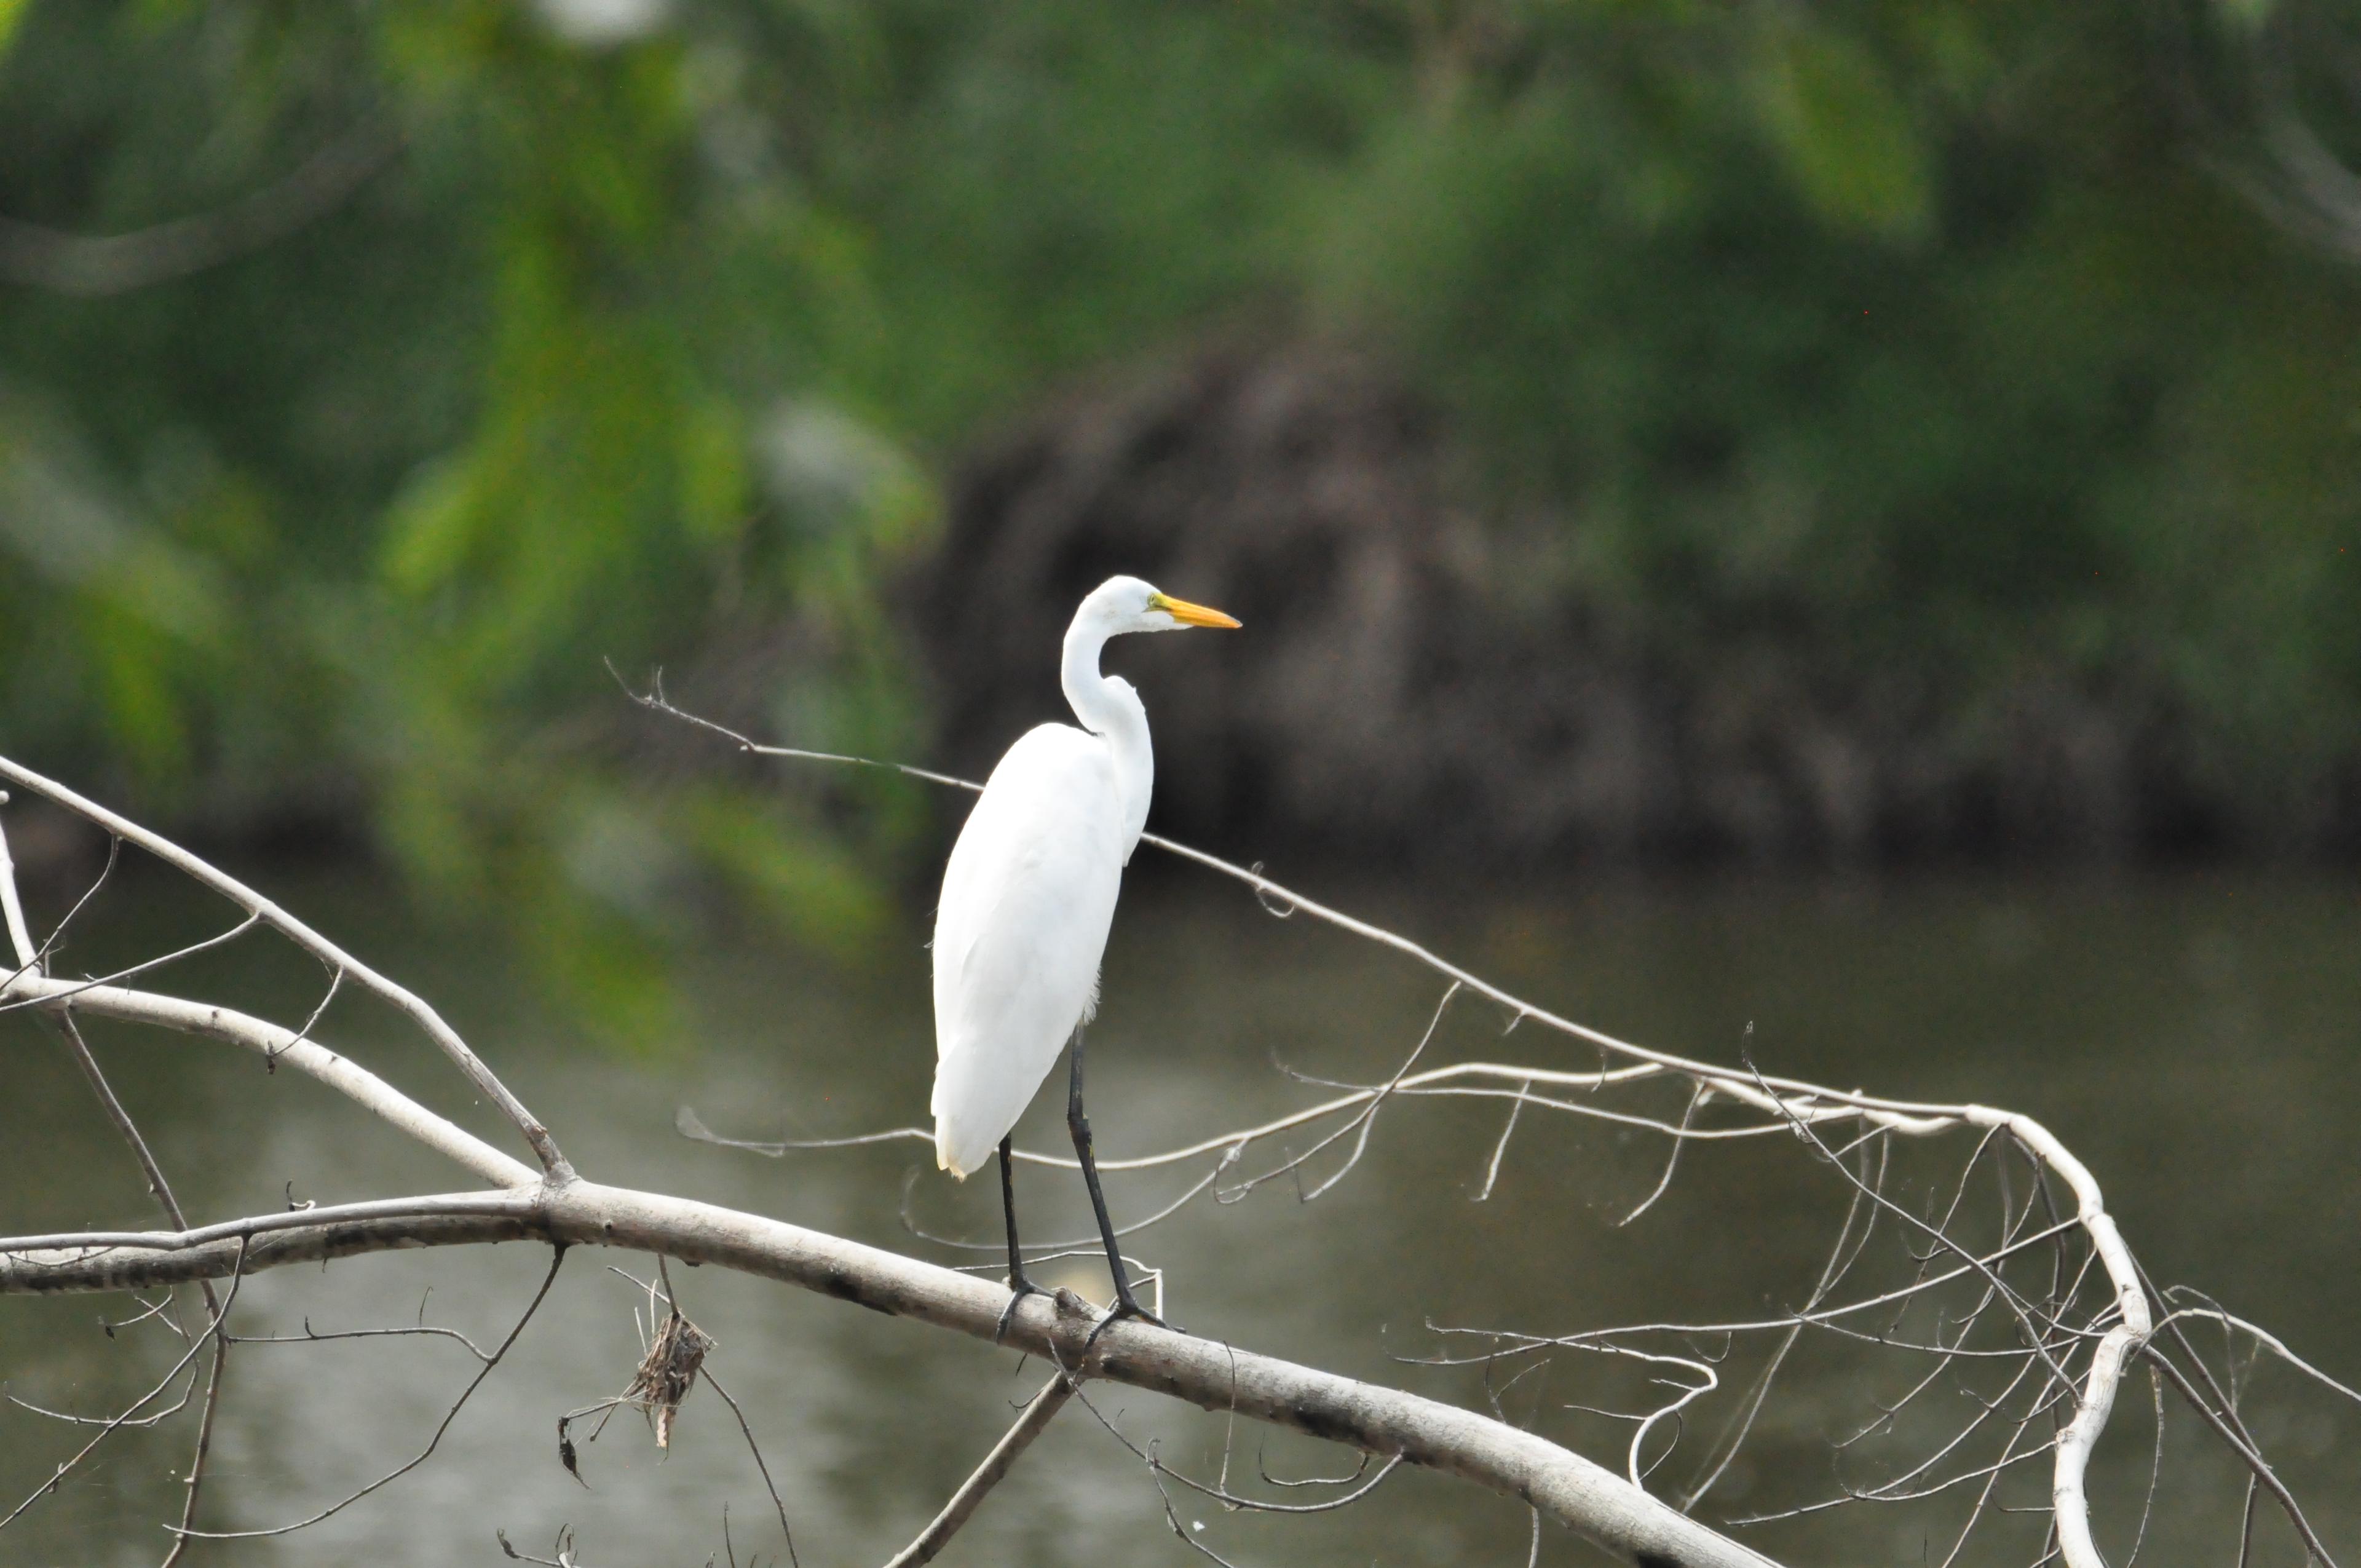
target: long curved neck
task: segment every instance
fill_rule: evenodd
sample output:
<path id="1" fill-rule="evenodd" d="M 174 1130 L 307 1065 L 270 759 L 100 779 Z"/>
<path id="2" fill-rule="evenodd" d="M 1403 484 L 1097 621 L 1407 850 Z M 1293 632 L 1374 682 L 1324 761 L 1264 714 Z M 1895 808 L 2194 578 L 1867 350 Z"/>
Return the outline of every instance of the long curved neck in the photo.
<path id="1" fill-rule="evenodd" d="M 1152 749 L 1144 705 L 1127 683 L 1102 675 L 1098 662 L 1107 633 L 1087 626 L 1079 618 L 1065 635 L 1060 682 L 1067 699 L 1084 728 L 1105 740 L 1109 747 L 1125 810 L 1125 857 L 1126 863 L 1145 825 L 1154 782 Z"/>

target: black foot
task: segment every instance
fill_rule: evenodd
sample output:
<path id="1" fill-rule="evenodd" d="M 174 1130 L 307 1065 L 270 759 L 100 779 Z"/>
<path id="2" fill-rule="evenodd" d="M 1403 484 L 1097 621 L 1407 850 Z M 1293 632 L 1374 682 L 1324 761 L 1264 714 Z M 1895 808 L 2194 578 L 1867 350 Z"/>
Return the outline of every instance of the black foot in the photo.
<path id="1" fill-rule="evenodd" d="M 1052 1292 L 1018 1275 L 1011 1284 L 1011 1295 L 998 1320 L 994 1336 L 994 1345 L 1002 1343 L 1019 1304 L 1028 1296 L 1040 1296 L 1054 1299 Z"/>
<path id="2" fill-rule="evenodd" d="M 1118 1291 L 1116 1303 L 1093 1329 L 1082 1349 L 1086 1357 L 1097 1338 L 1110 1325 L 1127 1319 L 1136 1319 L 1175 1332 L 1186 1332 L 1140 1305 L 1129 1290 L 1126 1288 Z"/>

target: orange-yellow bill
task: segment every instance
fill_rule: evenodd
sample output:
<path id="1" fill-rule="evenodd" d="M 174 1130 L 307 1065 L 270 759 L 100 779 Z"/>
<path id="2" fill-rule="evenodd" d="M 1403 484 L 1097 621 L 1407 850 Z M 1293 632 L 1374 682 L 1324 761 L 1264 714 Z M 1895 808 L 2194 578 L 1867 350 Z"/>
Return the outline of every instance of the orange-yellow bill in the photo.
<path id="1" fill-rule="evenodd" d="M 1181 600 L 1159 593 L 1152 601 L 1153 607 L 1164 610 L 1184 625 L 1222 629 L 1238 629 L 1242 623 L 1220 610 Z"/>

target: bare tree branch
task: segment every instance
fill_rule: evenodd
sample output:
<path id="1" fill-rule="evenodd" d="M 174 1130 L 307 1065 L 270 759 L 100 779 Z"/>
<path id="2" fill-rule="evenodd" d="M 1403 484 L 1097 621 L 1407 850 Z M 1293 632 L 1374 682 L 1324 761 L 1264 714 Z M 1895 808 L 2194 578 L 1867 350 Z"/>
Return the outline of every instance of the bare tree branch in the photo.
<path id="1" fill-rule="evenodd" d="M 496 1184 L 517 1189 L 538 1182 L 539 1173 L 413 1101 L 363 1067 L 294 1031 L 229 1008 L 145 992 L 110 986 L 81 987 L 28 972 L 0 987 L 0 995 L 58 999 L 71 991 L 72 1007 L 81 1013 L 214 1038 L 254 1051 L 269 1064 L 291 1066 L 346 1096 L 418 1142 Z"/>
<path id="2" fill-rule="evenodd" d="M 421 998 L 356 959 L 269 899 L 196 856 L 64 786 L 5 758 L 0 758 L 0 777 L 43 796 L 145 850 L 244 909 L 306 951 L 346 973 L 408 1015 L 521 1132 L 552 1179 L 563 1181 L 574 1174 L 548 1132 L 442 1017 Z"/>
<path id="3" fill-rule="evenodd" d="M 244 1247 L 247 1271 L 395 1247 L 526 1239 L 622 1248 L 759 1275 L 993 1343 L 1007 1296 L 1001 1288 L 943 1267 L 779 1222 L 675 1197 L 611 1187 L 580 1179 L 522 1202 L 504 1193 L 510 1208 L 461 1213 L 401 1212 L 316 1222 L 310 1213 L 230 1223 L 239 1235 L 162 1247 L 110 1239 L 25 1253 L 0 1243 L 0 1295 L 122 1288 L 228 1274 Z M 1677 1563 L 1688 1568 L 1763 1568 L 1768 1560 L 1669 1508 L 1613 1473 L 1539 1436 L 1432 1399 L 1126 1320 L 1104 1326 L 1086 1367 L 1090 1375 L 1158 1392 L 1214 1411 L 1227 1411 L 1458 1477 L 1523 1500 L 1630 1563 Z M 1028 1297 L 1010 1318 L 1005 1343 L 1078 1367 L 1098 1315 Z"/>
<path id="4" fill-rule="evenodd" d="M 2075 1223 L 2085 1234 L 2113 1288 L 2117 1321 L 2100 1337 L 2076 1398 L 2074 1413 L 2055 1442 L 2053 1499 L 2059 1552 L 2069 1568 L 2106 1568 L 2092 1534 L 2085 1477 L 2092 1451 L 2105 1428 L 2128 1360 L 2153 1331 L 2153 1316 L 2144 1284 L 2093 1175 L 2054 1135 L 2029 1117 L 1981 1105 L 1928 1103 L 1849 1091 L 1757 1071 L 1751 1063 L 1733 1069 L 1625 1041 L 1526 1001 L 1451 962 L 1415 941 L 1311 899 L 1265 875 L 1151 833 L 1141 840 L 1250 887 L 1266 907 L 1285 918 L 1300 912 L 1410 959 L 1505 1009 L 1514 1024 L 1530 1020 L 1630 1064 L 1622 1072 L 1673 1072 L 1720 1098 L 1780 1118 L 1800 1133 L 1832 1122 L 1855 1121 L 1864 1129 L 1922 1137 L 1965 1126 L 2005 1130 L 2075 1194 Z M 750 738 L 678 708 L 664 697 L 659 683 L 645 694 L 631 693 L 642 706 L 725 737 L 751 753 L 889 769 L 915 778 L 972 791 L 981 787 L 968 781 L 901 764 L 761 745 Z M 2048 1356 L 2047 1341 L 2026 1323 L 2033 1347 Z M 2004 1284 L 1995 1283 L 2014 1311 L 2021 1309 Z M 1686 1128 L 1661 1128 L 1677 1137 L 1698 1135 Z M 1400 1091 L 1407 1084 L 1388 1084 L 1384 1092 Z"/>
<path id="5" fill-rule="evenodd" d="M 1350 1135 L 1349 1171 L 1388 1099 L 1444 1095 L 1510 1101 L 1483 1186 L 1488 1196 L 1519 1116 L 1531 1104 L 1667 1137 L 1664 1171 L 1633 1220 L 1668 1190 L 1685 1145 L 1791 1135 L 1835 1166 L 1853 1190 L 1846 1221 L 1803 1306 L 1758 1321 L 1716 1324 L 1658 1323 L 1563 1335 L 1483 1331 L 1492 1361 L 1571 1348 L 1643 1367 L 1651 1404 L 1619 1418 L 1636 1423 L 1621 1476 L 1503 1420 L 1137 1322 L 1109 1322 L 1072 1296 L 1015 1304 L 999 1287 L 875 1248 L 710 1205 L 580 1180 L 543 1131 L 431 1008 L 193 855 L 4 760 L 0 776 L 38 791 L 218 891 L 331 968 L 328 994 L 302 1030 L 104 981 L 67 981 L 44 974 L 0 847 L 0 908 L 23 966 L 0 985 L 0 1007 L 31 1005 L 71 1024 L 68 1008 L 216 1037 L 293 1064 L 501 1189 L 379 1201 L 149 1232 L 82 1232 L 0 1239 L 0 1294 L 126 1288 L 230 1277 L 293 1262 L 401 1247 L 518 1240 L 623 1247 L 742 1270 L 994 1342 L 1049 1356 L 1066 1381 L 1099 1376 L 1349 1445 L 1385 1461 L 1378 1480 L 1405 1462 L 1468 1479 L 1515 1497 L 1642 1568 L 1766 1561 L 1643 1490 L 1662 1454 L 1649 1440 L 1723 1383 L 1719 1366 L 1739 1334 L 1775 1335 L 1774 1349 L 1685 1501 L 1692 1507 L 1742 1444 L 1790 1348 L 1805 1327 L 1933 1357 L 1933 1369 L 1845 1445 L 1883 1428 L 1946 1376 L 1971 1414 L 1913 1465 L 1831 1501 L 1897 1499 L 1977 1489 L 1955 1558 L 2012 1470 L 2049 1452 L 2051 1538 L 2069 1568 L 2099 1568 L 2083 1479 L 2131 1355 L 2146 1352 L 2313 1540 L 2238 1416 L 2235 1361 L 2227 1393 L 2190 1350 L 2200 1389 L 2148 1341 L 2160 1327 L 2186 1350 L 2185 1320 L 2214 1320 L 2341 1394 L 2353 1391 L 2208 1302 L 2156 1316 L 2155 1300 L 2088 1170 L 2041 1124 L 2004 1110 L 1887 1099 L 1643 1048 L 1565 1020 L 1459 970 L 1416 943 L 1315 903 L 1260 874 L 1157 838 L 1148 841 L 1244 883 L 1274 915 L 1303 913 L 1417 960 L 1451 981 L 1424 1037 L 1390 1077 L 1268 1123 L 1102 1167 L 1134 1170 L 1218 1155 L 1213 1180 L 1253 1146 L 1292 1128 L 1331 1123 L 1311 1148 L 1255 1180 L 1287 1172 Z M 308 1038 L 346 973 L 409 1014 L 525 1134 L 544 1166 L 538 1175 Z M 1415 1070 L 1453 998 L 1465 990 L 1600 1053 L 1596 1071 L 1473 1061 Z M 1917 1140 L 1971 1128 L 1982 1132 L 1947 1200 L 1938 1181 L 1918 1212 L 1887 1193 L 1896 1134 Z M 1906 1286 L 1881 1289 L 1877 1274 L 1846 1288 L 1883 1213 L 1927 1241 Z M 1260 1505 L 1227 1491 L 1227 1467 L 1210 1489 L 1165 1467 L 1139 1448 L 1176 1531 L 1168 1476 L 1235 1505 L 1311 1511 L 1345 1504 Z M 934 782 L 976 787 L 921 770 L 763 746 L 675 709 L 656 692 L 641 701 L 765 753 L 884 766 Z M 905 1129 L 858 1137 L 747 1146 L 766 1153 L 928 1135 Z M 531 1307 L 446 1416 L 435 1442 L 533 1315 Z M 1677 1121 L 1655 1113 L 1653 1080 L 1688 1090 Z M 267 1534 L 313 1523 L 425 1461 L 420 1455 L 323 1514 Z M 944 1511 L 972 1507 L 999 1475 L 979 1473 Z M 731 1403 L 786 1529 L 785 1511 L 742 1411 Z M 222 1354 L 225 1301 L 180 1365 L 212 1338 Z M 1971 1187 L 1998 1189 L 1998 1213 L 1967 1203 Z M 170 1379 L 105 1428 L 130 1423 L 172 1384 Z M 2010 1150 L 2028 1159 L 2035 1181 L 2018 1195 Z M 2105 1277 L 2102 1310 L 2083 1299 L 2087 1280 Z M 684 1111 L 683 1131 L 719 1139 Z"/>
<path id="6" fill-rule="evenodd" d="M 2329 1568 L 2336 1568 L 2335 1560 L 2325 1548 L 2292 1494 L 2246 1437 L 2204 1399 L 2180 1367 L 2152 1343 L 2144 1343 L 2141 1348 L 2147 1358 L 2247 1465 L 2253 1479 L 2268 1490 L 2303 1541 L 2310 1556 Z"/>
<path id="7" fill-rule="evenodd" d="M 325 1520 L 423 1464 L 434 1453 L 465 1406 L 500 1364 L 534 1316 L 555 1281 L 566 1250 L 562 1243 L 554 1248 L 549 1268 L 515 1325 L 485 1361 L 444 1416 L 423 1449 L 416 1455 L 335 1502 L 302 1519 L 283 1525 L 242 1530 L 197 1530 L 184 1527 L 174 1532 L 182 1539 L 230 1540 L 274 1537 L 292 1533 Z"/>
<path id="8" fill-rule="evenodd" d="M 741 1406 L 711 1372 L 709 1366 L 700 1366 L 699 1376 L 730 1409 L 739 1424 L 757 1469 L 774 1503 L 775 1512 L 781 1526 L 791 1568 L 799 1568 L 799 1563 L 785 1504 Z M 728 1530 L 727 1504 L 722 1516 L 726 1541 Z M 730 1557 L 734 1565 L 734 1548 Z"/>
<path id="9" fill-rule="evenodd" d="M 4 832 L 0 832 L 0 921 L 23 972 L 38 968 L 39 955 L 31 938 L 17 888 L 13 860 Z M 8 805 L 10 798 L 7 792 L 0 789 L 0 806 Z"/>
<path id="10" fill-rule="evenodd" d="M 50 1477 L 22 1500 L 5 1517 L 0 1517 L 0 1530 L 5 1530 L 42 1497 L 50 1494 L 69 1473 L 81 1464 L 109 1435 L 133 1422 L 141 1409 L 162 1395 L 189 1365 L 206 1343 L 217 1335 L 230 1306 L 234 1303 L 243 1278 L 247 1243 L 239 1241 L 225 1270 L 231 1284 L 204 1334 L 192 1339 L 186 1351 L 157 1384 L 112 1420 L 102 1424 L 102 1429 L 71 1457 L 55 1467 Z"/>
<path id="11" fill-rule="evenodd" d="M 52 1011 L 51 1021 L 107 1118 L 129 1148 L 148 1190 L 170 1224 L 179 1231 L 188 1228 L 185 1215 L 154 1155 L 83 1038 L 69 1006 Z M 212 1328 L 213 1348 L 192 1458 L 183 1480 L 182 1530 L 192 1525 L 198 1508 L 215 1416 L 218 1410 L 230 1340 L 225 1331 L 225 1310 L 210 1280 L 199 1284 Z M 0 828 L 0 910 L 4 912 L 7 936 L 20 963 L 19 974 L 39 971 L 49 950 L 106 876 L 105 871 L 52 932 L 49 941 L 37 951 L 31 944 L 4 829 Z M 175 1536 L 159 1568 L 174 1568 L 185 1552 L 186 1536 Z M 111 838 L 107 871 L 113 867 L 121 839 Z"/>
<path id="12" fill-rule="evenodd" d="M 1473 1198 L 1478 1202 L 1488 1201 L 1495 1189 L 1506 1154 L 1533 1081 L 1529 1076 L 1521 1081 L 1517 1094 L 1512 1100 L 1510 1112 L 1487 1166 L 1482 1186 Z"/>
<path id="13" fill-rule="evenodd" d="M 65 988 L 43 995 L 20 997 L 0 1003 L 0 1014 L 36 1005 L 67 1003 L 84 991 L 162 969 L 181 959 L 231 943 L 258 925 L 258 916 L 249 913 L 246 918 L 231 928 L 167 954 L 141 961 L 98 979 L 58 982 Z M 27 974 L 38 960 L 28 954 L 17 975 Z"/>
<path id="14" fill-rule="evenodd" d="M 1075 1385 L 1061 1373 L 1053 1376 L 1028 1402 L 1019 1418 L 914 1541 L 888 1563 L 885 1568 L 913 1568 L 932 1561 L 972 1514 L 990 1490 L 999 1483 L 1075 1392 Z"/>

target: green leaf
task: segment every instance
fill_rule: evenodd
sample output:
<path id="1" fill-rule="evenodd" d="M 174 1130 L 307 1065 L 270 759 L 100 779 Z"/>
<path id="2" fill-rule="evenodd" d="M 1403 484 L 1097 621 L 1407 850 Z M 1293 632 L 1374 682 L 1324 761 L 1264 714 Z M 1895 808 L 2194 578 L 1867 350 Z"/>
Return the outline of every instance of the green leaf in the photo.
<path id="1" fill-rule="evenodd" d="M 397 588 L 412 595 L 427 593 L 456 575 L 464 562 L 473 537 L 475 476 L 471 466 L 463 460 L 445 458 L 433 463 L 416 476 L 390 509 L 385 524 L 384 559 L 387 577 Z"/>
<path id="2" fill-rule="evenodd" d="M 681 480 L 680 505 L 686 528 L 693 537 L 702 542 L 728 541 L 739 532 L 747 510 L 749 484 L 741 422 L 735 409 L 722 399 L 707 399 L 683 411 L 676 436 Z"/>
<path id="3" fill-rule="evenodd" d="M 1809 201 L 1830 222 L 1899 237 L 1923 231 L 1931 214 L 1931 182 L 1924 144 L 1913 118 L 1876 59 L 1858 42 L 1831 34 L 1795 29 L 1773 35 L 1755 83 L 1758 113 Z"/>

